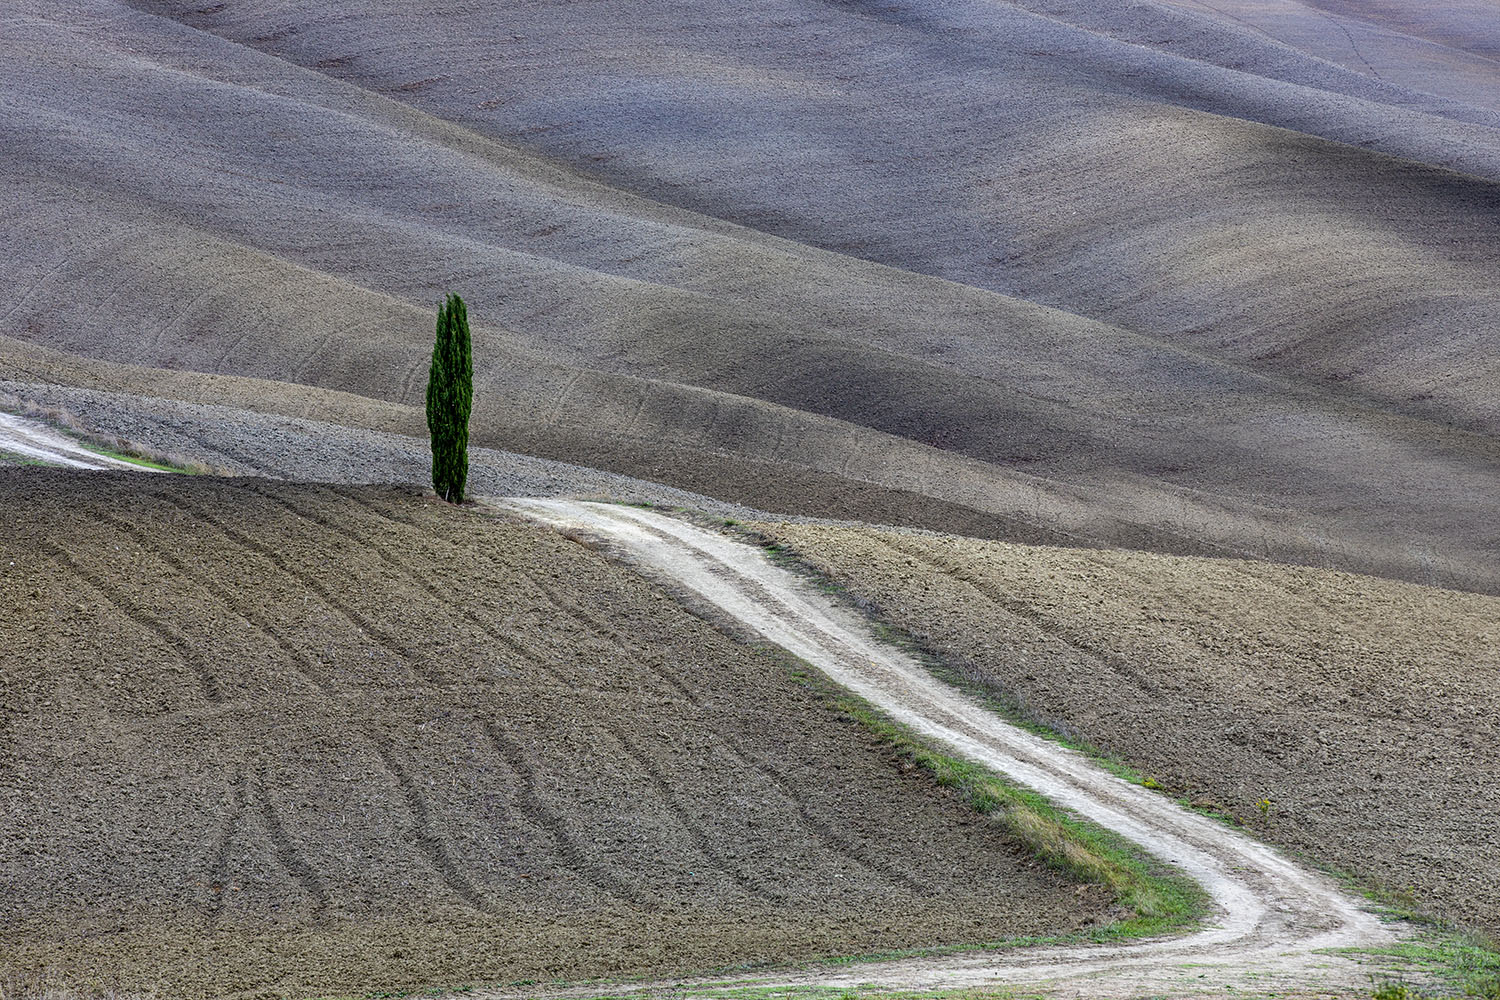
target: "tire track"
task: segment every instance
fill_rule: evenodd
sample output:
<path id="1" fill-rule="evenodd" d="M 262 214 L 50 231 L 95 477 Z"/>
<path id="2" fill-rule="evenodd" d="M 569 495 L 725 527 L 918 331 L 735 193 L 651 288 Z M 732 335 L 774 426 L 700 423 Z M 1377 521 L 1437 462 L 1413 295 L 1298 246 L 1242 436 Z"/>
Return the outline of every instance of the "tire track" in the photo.
<path id="1" fill-rule="evenodd" d="M 593 614 L 570 602 L 555 589 L 545 584 L 537 577 L 518 565 L 517 570 L 556 613 L 570 619 L 582 630 L 593 633 L 612 644 L 622 659 L 641 668 L 642 672 L 656 677 L 696 708 L 703 708 L 703 698 L 682 679 L 666 673 L 631 651 L 626 634 L 600 615 Z"/>
<path id="2" fill-rule="evenodd" d="M 940 574 L 957 579 L 972 589 L 989 604 L 1031 625 L 1044 635 L 1060 643 L 1074 652 L 1122 676 L 1129 677 L 1147 691 L 1156 690 L 1156 685 L 1131 664 L 1129 659 L 1111 651 L 1096 648 L 1024 601 L 1004 593 L 997 585 L 956 562 L 946 563 L 920 548 L 902 545 L 893 538 L 882 536 L 877 540 L 881 546 L 924 564 Z"/>
<path id="3" fill-rule="evenodd" d="M 520 573 L 553 610 L 570 618 L 581 627 L 604 635 L 614 642 L 626 660 L 660 679 L 696 708 L 704 708 L 703 698 L 679 678 L 660 670 L 648 661 L 643 660 L 629 652 L 625 634 L 606 619 L 591 615 L 561 597 L 558 592 L 521 567 L 509 567 Z M 353 502 L 386 520 L 409 527 L 419 532 L 422 526 L 414 521 L 380 509 L 371 502 L 349 491 L 334 488 L 335 495 Z M 571 686 L 577 681 L 562 674 L 545 662 L 546 653 L 516 643 L 517 652 L 552 674 L 560 683 Z M 463 551 L 461 547 L 443 538 L 442 543 L 452 550 Z M 424 534 L 424 540 L 434 540 Z M 512 638 L 506 642 L 517 643 Z"/>
<path id="4" fill-rule="evenodd" d="M 97 592 L 106 602 L 139 627 L 153 634 L 164 644 L 172 648 L 179 658 L 198 678 L 200 690 L 204 698 L 213 705 L 222 704 L 225 700 L 220 680 L 195 652 L 192 645 L 177 629 L 131 602 L 119 589 L 83 567 L 74 557 L 55 542 L 48 540 L 44 545 L 54 559 L 67 568 L 80 582 Z"/>
<path id="5" fill-rule="evenodd" d="M 571 682 L 542 657 L 495 627 L 463 603 L 442 592 L 425 576 L 417 572 L 379 543 L 305 507 L 283 499 L 252 484 L 250 491 L 305 521 L 341 536 L 373 554 L 389 567 L 417 586 L 435 602 L 452 610 L 492 640 L 508 649 L 528 664 L 548 674 L 562 686 Z"/>
<path id="6" fill-rule="evenodd" d="M 707 833 L 693 819 L 680 802 L 672 786 L 650 755 L 646 752 L 617 725 L 608 725 L 608 730 L 613 738 L 649 779 L 663 802 L 688 834 L 699 854 L 713 866 L 732 880 L 748 895 L 760 897 L 775 902 L 786 902 L 785 893 L 767 891 L 757 880 L 746 875 L 742 868 L 717 851 Z"/>
<path id="7" fill-rule="evenodd" d="M 722 734 L 716 734 L 720 745 L 742 766 L 761 775 L 795 810 L 804 830 L 823 843 L 825 847 L 876 874 L 904 885 L 921 895 L 930 888 L 905 869 L 883 862 L 816 816 L 808 798 L 800 792 L 796 784 L 757 756 L 744 752 Z M 676 688 L 696 707 L 703 707 L 701 699 L 680 680 L 639 659 L 632 660 Z M 580 609 L 563 609 L 565 613 L 575 610 L 584 626 L 610 633 L 623 648 L 619 633 L 610 622 L 590 616 Z M 742 581 L 765 599 L 779 603 L 775 597 L 754 581 Z M 672 536 L 649 525 L 634 525 L 660 539 L 672 541 Z M 598 505 L 608 518 L 610 505 Z M 815 623 L 803 621 L 807 627 L 817 630 Z M 825 640 L 836 641 L 836 636 L 824 635 Z"/>
<path id="8" fill-rule="evenodd" d="M 210 884 L 211 902 L 206 915 L 209 928 L 216 926 L 222 918 L 228 889 L 228 872 L 230 852 L 247 807 L 247 780 L 244 773 L 240 772 L 230 787 L 229 808 L 225 813 L 219 836 L 216 842 L 210 864 Z"/>
<path id="9" fill-rule="evenodd" d="M 841 833 L 814 814 L 806 798 L 798 792 L 798 785 L 774 767 L 757 757 L 745 756 L 745 761 L 764 776 L 797 810 L 802 824 L 832 850 L 874 873 L 892 882 L 901 884 L 916 895 L 921 896 L 930 892 L 931 888 L 906 869 L 874 856 L 849 837 Z"/>
<path id="10" fill-rule="evenodd" d="M 183 427 L 177 427 L 175 432 L 193 442 L 207 454 L 228 460 L 232 463 L 249 470 L 248 475 L 259 475 L 276 478 L 279 470 L 273 469 L 265 465 L 263 459 L 234 452 L 225 448 L 221 444 L 212 442 L 206 437 Z"/>
<path id="11" fill-rule="evenodd" d="M 111 709 L 103 687 L 94 675 L 84 670 L 78 658 L 70 658 L 69 664 L 70 670 L 83 696 L 93 703 L 101 719 L 117 725 L 116 715 Z M 49 560 L 60 580 L 62 573 L 69 571 L 68 565 L 54 556 Z M 8 715 L 7 706 L 0 702 L 0 720 L 4 720 Z M 0 724 L 0 735 L 5 728 Z"/>
<path id="12" fill-rule="evenodd" d="M 843 856 L 872 872 L 905 885 L 917 894 L 928 894 L 933 888 L 906 870 L 883 865 L 815 815 L 811 801 L 800 792 L 796 784 L 764 762 L 740 749 L 725 733 L 714 733 L 718 747 L 746 770 L 760 775 L 768 788 L 788 802 L 805 832 L 831 852 Z M 605 635 L 612 641 L 625 660 L 660 680 L 696 709 L 705 709 L 705 697 L 681 678 L 630 652 L 625 634 L 606 618 L 595 615 L 565 600 L 552 588 L 533 575 L 519 570 L 557 612 L 567 616 L 585 630 Z M 416 522 L 380 510 L 364 498 L 343 490 L 334 490 L 338 496 L 348 498 L 384 518 L 418 529 Z"/>
<path id="13" fill-rule="evenodd" d="M 131 523 L 113 515 L 100 513 L 99 519 L 115 528 L 121 534 L 132 538 L 158 558 L 213 596 L 233 615 L 253 631 L 263 636 L 280 649 L 308 685 L 325 695 L 331 693 L 331 687 L 327 679 L 314 669 L 313 661 L 301 650 L 293 646 L 282 636 L 272 631 L 265 625 L 252 619 L 246 606 L 235 595 L 233 590 L 221 586 L 206 574 L 198 572 L 157 544 L 156 540 Z"/>
<path id="14" fill-rule="evenodd" d="M 86 314 L 80 319 L 73 319 L 69 324 L 72 329 L 81 332 L 85 332 L 93 320 L 119 293 L 126 286 L 137 280 L 137 276 L 127 272 L 126 276 L 111 286 L 106 295 Z"/>
<path id="15" fill-rule="evenodd" d="M 439 876 L 454 894 L 474 908 L 485 911 L 491 908 L 484 896 L 466 877 L 448 854 L 434 828 L 430 811 L 424 797 L 395 755 L 388 740 L 362 724 L 356 730 L 375 748 L 388 772 L 400 788 L 414 822 L 413 839 Z M 280 569 L 302 582 L 358 627 L 363 616 L 339 602 L 330 601 L 326 588 L 309 575 L 290 569 L 285 562 L 260 543 L 243 535 L 214 518 L 170 496 L 162 495 L 159 499 L 182 510 L 190 516 L 211 525 L 235 543 L 264 555 Z M 304 664 L 301 653 L 283 643 L 272 632 L 268 634 L 281 648 Z M 346 718 L 357 718 L 352 711 L 344 713 Z M 376 638 L 362 628 L 363 634 Z"/>
<path id="16" fill-rule="evenodd" d="M 833 853 L 844 856 L 870 871 L 906 885 L 919 895 L 929 889 L 904 869 L 884 865 L 814 815 L 808 798 L 800 792 L 796 785 L 763 761 L 744 752 L 723 733 L 716 733 L 717 745 L 748 770 L 757 773 L 794 808 L 804 830 Z M 569 615 L 584 628 L 609 634 L 622 651 L 626 649 L 621 633 L 608 621 L 575 607 L 565 605 L 545 586 L 534 580 L 561 613 Z M 698 709 L 705 708 L 703 699 L 682 680 L 627 652 L 625 658 L 660 679 Z"/>
<path id="17" fill-rule="evenodd" d="M 411 669 L 418 671 L 434 686 L 444 686 L 438 680 L 427 659 L 353 607 L 315 576 L 295 567 L 273 549 L 258 540 L 235 529 L 217 517 L 169 494 L 160 494 L 160 500 L 213 527 L 239 547 L 257 554 L 316 594 L 327 606 L 336 611 L 373 644 L 378 646 Z"/>
<path id="18" fill-rule="evenodd" d="M 216 293 L 231 280 L 222 276 L 207 284 L 200 293 L 176 310 L 175 315 L 165 323 L 160 325 L 145 341 L 145 353 L 148 358 L 155 358 L 159 356 L 162 342 L 166 335 L 184 321 L 203 300 L 212 294 Z"/>
<path id="19" fill-rule="evenodd" d="M 482 912 L 489 912 L 494 909 L 482 891 L 469 880 L 448 853 L 441 838 L 437 835 L 426 799 L 396 757 L 388 739 L 372 733 L 368 737 L 381 757 L 387 770 L 393 775 L 405 798 L 414 823 L 411 833 L 412 839 L 450 890 L 471 907 Z"/>
<path id="20" fill-rule="evenodd" d="M 490 743 L 499 758 L 521 779 L 523 790 L 523 811 L 549 834 L 569 866 L 580 873 L 597 888 L 618 900 L 648 911 L 656 909 L 656 904 L 628 885 L 606 868 L 592 860 L 568 830 L 561 815 L 547 806 L 541 799 L 535 773 L 521 747 L 500 732 L 492 721 L 486 720 L 482 725 Z"/>
<path id="21" fill-rule="evenodd" d="M 573 389 L 584 376 L 584 371 L 575 371 L 567 383 L 559 392 L 552 404 L 546 417 L 539 421 L 542 425 L 551 426 L 558 425 L 562 414 L 566 399 Z"/>
<path id="22" fill-rule="evenodd" d="M 333 495 L 364 508 L 376 517 L 388 522 L 408 527 L 425 542 L 439 541 L 448 549 L 463 554 L 466 549 L 446 539 L 438 539 L 426 532 L 423 525 L 414 520 L 378 506 L 373 502 L 353 491 L 331 486 Z M 561 683 L 572 687 L 574 679 L 561 674 L 547 662 L 548 652 L 527 644 L 518 638 L 488 631 L 490 627 L 479 618 L 478 623 L 496 638 L 510 646 L 528 662 L 551 674 Z M 523 573 L 526 579 L 535 585 L 535 579 Z"/>
<path id="23" fill-rule="evenodd" d="M 714 575 L 743 587 L 759 599 L 777 608 L 783 613 L 797 617 L 800 625 L 812 631 L 825 641 L 838 643 L 840 636 L 826 630 L 819 622 L 799 613 L 756 579 L 735 573 L 727 567 L 712 564 L 707 570 Z M 700 555 L 711 555 L 707 549 L 697 546 L 651 524 L 639 522 L 627 516 L 623 516 L 604 510 L 601 515 L 622 524 L 644 532 L 663 543 L 671 545 L 685 545 Z"/>
<path id="24" fill-rule="evenodd" d="M 4 315 L 0 317 L 0 322 L 8 322 L 21 307 L 45 284 L 70 265 L 81 262 L 90 262 L 97 259 L 96 255 L 81 258 L 75 255 L 74 251 L 86 245 L 92 246 L 93 241 L 85 237 L 75 239 L 61 251 L 58 262 L 38 277 L 27 290 Z M 109 246 L 109 256 L 113 259 L 124 245 L 124 241 L 118 241 Z"/>
<path id="25" fill-rule="evenodd" d="M 1348 25 L 1343 19 L 1339 18 L 1328 12 L 1313 8 L 1318 13 L 1322 14 L 1325 19 L 1338 27 L 1347 40 L 1354 55 L 1368 70 L 1375 79 L 1380 80 L 1384 79 L 1380 73 L 1364 54 Z"/>
<path id="26" fill-rule="evenodd" d="M 265 773 L 262 769 L 255 785 L 255 796 L 259 810 L 279 862 L 302 886 L 307 895 L 313 900 L 314 922 L 322 922 L 330 903 L 330 897 L 320 878 L 303 856 L 287 833 L 271 802 L 266 786 Z"/>

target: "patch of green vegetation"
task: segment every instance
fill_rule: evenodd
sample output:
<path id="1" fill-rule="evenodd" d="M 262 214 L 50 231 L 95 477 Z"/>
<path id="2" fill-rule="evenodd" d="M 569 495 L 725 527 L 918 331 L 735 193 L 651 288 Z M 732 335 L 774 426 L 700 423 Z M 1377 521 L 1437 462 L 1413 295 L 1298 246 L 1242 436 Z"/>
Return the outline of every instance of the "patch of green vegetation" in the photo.
<path id="1" fill-rule="evenodd" d="M 101 442 L 96 435 L 86 430 L 74 415 L 64 410 L 38 407 L 8 396 L 0 399 L 0 410 L 42 423 L 74 441 L 85 449 L 101 456 L 160 471 L 180 474 L 195 475 L 209 470 L 202 468 L 191 468 L 138 450 L 123 439 L 115 438 L 116 446 L 107 445 Z M 13 457 L 18 460 L 13 464 L 56 466 L 56 464 L 0 452 L 0 464 Z"/>
<path id="2" fill-rule="evenodd" d="M 132 464 L 165 472 L 188 475 L 197 474 L 191 469 L 158 461 L 138 454 L 107 447 L 77 435 L 72 435 L 82 447 L 96 454 Z"/>
<path id="3" fill-rule="evenodd" d="M 0 449 L 0 465 L 47 467 L 56 467 L 56 464 L 32 457 Z"/>
<path id="4" fill-rule="evenodd" d="M 1424 995 L 1418 990 L 1403 981 L 1387 980 L 1377 985 L 1372 994 L 1372 1000 L 1419 1000 Z"/>
<path id="5" fill-rule="evenodd" d="M 1480 1000 L 1500 1000 L 1500 950 L 1495 943 L 1471 933 L 1448 927 L 1430 926 L 1419 934 L 1386 947 L 1333 949 L 1327 952 L 1357 958 L 1382 967 L 1387 974 L 1376 978 L 1373 996 L 1378 1000 L 1425 1000 L 1432 997 L 1471 997 Z M 1437 993 L 1421 990 L 1407 982 L 1408 975 L 1437 984 Z M 1392 915 L 1406 919 L 1421 919 L 1416 915 L 1396 910 Z"/>

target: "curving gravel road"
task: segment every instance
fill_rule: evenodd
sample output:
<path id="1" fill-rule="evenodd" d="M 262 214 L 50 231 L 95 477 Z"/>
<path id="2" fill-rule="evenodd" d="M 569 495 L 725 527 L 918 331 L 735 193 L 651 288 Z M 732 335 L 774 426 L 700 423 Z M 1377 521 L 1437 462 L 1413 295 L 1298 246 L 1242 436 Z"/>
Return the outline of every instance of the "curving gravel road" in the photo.
<path id="1" fill-rule="evenodd" d="M 8 454 L 39 463 L 89 470 L 120 469 L 139 472 L 158 472 L 162 471 L 95 452 L 42 423 L 0 411 L 0 455 Z"/>
<path id="2" fill-rule="evenodd" d="M 1125 945 L 1051 948 L 838 967 L 764 977 L 764 983 L 845 986 L 871 983 L 898 988 L 1004 985 L 1087 991 L 1092 996 L 1125 996 L 1230 989 L 1325 991 L 1368 986 L 1369 970 L 1326 950 L 1387 946 L 1400 936 L 1326 878 L 1304 869 L 1265 845 L 1112 774 L 1084 756 L 1014 727 L 932 677 L 917 661 L 871 637 L 861 621 L 791 573 L 772 564 L 755 548 L 654 512 L 614 505 L 555 499 L 507 499 L 502 507 L 558 529 L 601 539 L 618 555 L 647 573 L 697 594 L 750 630 L 784 647 L 912 729 L 1136 842 L 1198 880 L 1217 906 L 1203 928 L 1187 936 Z"/>

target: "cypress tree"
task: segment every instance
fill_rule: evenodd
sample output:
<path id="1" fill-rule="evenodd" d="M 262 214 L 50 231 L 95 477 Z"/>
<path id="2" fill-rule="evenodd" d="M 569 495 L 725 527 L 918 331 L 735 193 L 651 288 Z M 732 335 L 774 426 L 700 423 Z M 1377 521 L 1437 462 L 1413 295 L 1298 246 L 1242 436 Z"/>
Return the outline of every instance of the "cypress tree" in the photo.
<path id="1" fill-rule="evenodd" d="M 463 502 L 468 468 L 467 450 L 472 399 L 472 349 L 465 304 L 458 295 L 450 294 L 438 312 L 435 341 L 426 393 L 426 411 L 431 440 L 433 485 L 438 495 L 449 503 Z"/>

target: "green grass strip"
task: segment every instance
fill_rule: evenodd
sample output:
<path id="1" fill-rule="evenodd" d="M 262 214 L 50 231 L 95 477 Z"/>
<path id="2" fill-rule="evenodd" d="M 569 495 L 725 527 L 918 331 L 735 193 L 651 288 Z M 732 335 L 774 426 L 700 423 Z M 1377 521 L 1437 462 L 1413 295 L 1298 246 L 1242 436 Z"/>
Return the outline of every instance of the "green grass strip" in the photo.
<path id="1" fill-rule="evenodd" d="M 1414 937 L 1383 948 L 1330 949 L 1329 953 L 1364 959 L 1383 968 L 1384 975 L 1375 977 L 1376 987 L 1373 995 L 1379 1000 L 1419 1000 L 1439 996 L 1458 996 L 1500 1000 L 1500 953 L 1492 943 L 1471 932 L 1436 926 L 1427 929 Z M 1428 992 L 1406 984 L 1408 975 L 1438 984 L 1439 993 Z"/>
<path id="2" fill-rule="evenodd" d="M 171 473 L 189 475 L 195 474 L 192 470 L 147 458 L 101 445 L 77 434 L 69 434 L 81 447 L 96 454 L 143 467 Z"/>
<path id="3" fill-rule="evenodd" d="M 0 449 L 0 465 L 46 467 L 50 468 L 57 467 L 56 463 L 48 462 L 44 460 Z"/>

